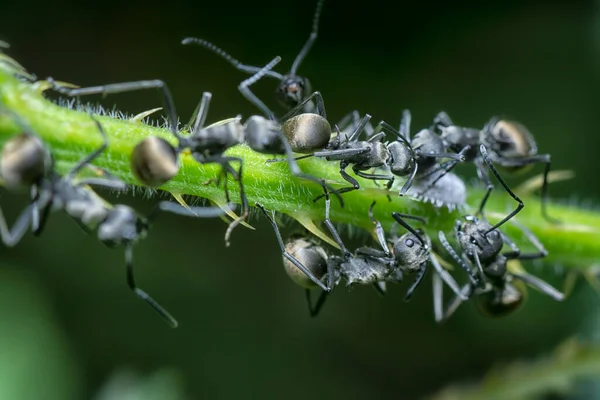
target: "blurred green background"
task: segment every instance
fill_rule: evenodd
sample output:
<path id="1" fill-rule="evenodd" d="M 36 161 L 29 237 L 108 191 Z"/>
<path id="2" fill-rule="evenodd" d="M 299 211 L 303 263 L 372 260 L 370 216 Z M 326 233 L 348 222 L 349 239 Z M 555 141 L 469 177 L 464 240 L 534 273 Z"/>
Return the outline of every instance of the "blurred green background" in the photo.
<path id="1" fill-rule="evenodd" d="M 138 282 L 180 320 L 180 329 L 172 330 L 126 289 L 123 252 L 107 249 L 62 214 L 54 214 L 42 239 L 27 236 L 15 249 L 0 249 L 0 399 L 43 399 L 121 398 L 174 399 L 184 392 L 191 398 L 380 398 L 413 399 L 429 394 L 451 382 L 479 378 L 495 364 L 539 355 L 573 333 L 593 337 L 598 328 L 598 296 L 580 281 L 573 296 L 562 305 L 531 291 L 525 309 L 505 319 L 483 318 L 471 304 L 462 307 L 447 325 L 434 324 L 428 284 L 407 305 L 402 302 L 405 286 L 392 288 L 386 299 L 378 298 L 371 288 L 338 289 L 317 319 L 309 318 L 302 291 L 285 276 L 272 230 L 263 220 L 254 220 L 257 231 L 236 229 L 231 249 L 223 247 L 224 224 L 218 220 L 193 220 L 161 215 L 146 239 L 135 248 Z M 481 126 L 493 114 L 502 114 L 523 122 L 537 138 L 540 152 L 553 154 L 553 169 L 575 169 L 576 179 L 551 186 L 552 197 L 586 205 L 597 205 L 600 195 L 597 172 L 600 58 L 600 4 L 591 2 L 477 1 L 455 2 L 350 2 L 325 0 L 318 41 L 300 69 L 323 94 L 329 118 L 334 121 L 354 108 L 398 125 L 402 108 L 411 108 L 414 129 L 428 125 L 437 111 L 446 110 L 459 124 Z M 280 72 L 288 68 L 308 36 L 315 2 L 171 1 L 33 2 L 3 1 L 0 37 L 13 45 L 8 53 L 41 78 L 48 76 L 85 86 L 123 81 L 160 78 L 170 85 L 182 120 L 187 121 L 204 90 L 214 92 L 208 121 L 257 112 L 237 91 L 237 85 L 246 76 L 206 49 L 178 44 L 184 36 L 197 36 L 211 40 L 245 63 L 260 65 L 281 54 Z M 158 94 L 144 92 L 111 96 L 102 103 L 135 113 L 161 105 Z M 27 199 L 2 192 L 2 207 L 9 220 L 15 218 Z M 255 90 L 276 112 L 282 112 L 272 97 L 277 81 L 264 79 Z M 529 269 L 559 286 L 563 279 L 560 272 L 533 266 Z M 132 204 L 143 212 L 151 210 L 151 200 L 123 196 L 116 200 Z M 595 385 L 580 386 L 572 397 L 600 398 Z M 116 396 L 96 393 L 116 373 Z M 138 381 L 140 397 L 125 397 L 126 387 Z M 472 177 L 469 165 L 459 171 Z"/>

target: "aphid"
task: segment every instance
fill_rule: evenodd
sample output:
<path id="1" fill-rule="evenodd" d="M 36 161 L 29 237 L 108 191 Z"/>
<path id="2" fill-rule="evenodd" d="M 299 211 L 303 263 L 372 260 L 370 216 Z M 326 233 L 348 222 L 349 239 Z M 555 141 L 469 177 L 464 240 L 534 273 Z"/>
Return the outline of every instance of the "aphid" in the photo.
<path id="1" fill-rule="evenodd" d="M 440 242 L 455 261 L 463 268 L 471 270 L 474 266 L 479 276 L 478 283 L 470 282 L 461 289 L 461 293 L 469 298 L 474 296 L 479 307 L 486 315 L 501 316 L 515 311 L 522 303 L 524 299 L 524 293 L 521 288 L 513 283 L 516 279 L 533 287 L 557 301 L 564 300 L 565 295 L 542 280 L 525 272 L 512 272 L 507 269 L 508 260 L 531 260 L 545 257 L 548 253 L 536 237 L 523 226 L 517 225 L 528 240 L 535 246 L 538 251 L 533 253 L 522 253 L 513 241 L 496 229 L 490 231 L 491 225 L 487 221 L 468 215 L 457 221 L 455 227 L 455 232 L 461 251 L 461 257 L 451 246 L 442 231 L 438 233 Z M 442 310 L 441 301 L 436 306 L 436 320 L 440 322 L 449 318 L 456 310 L 463 300 L 459 298 L 454 298 L 446 309 Z M 441 299 L 441 284 L 434 287 L 434 291 Z M 501 252 L 505 244 L 510 245 L 511 251 Z"/>
<path id="2" fill-rule="evenodd" d="M 281 81 L 276 89 L 275 95 L 278 102 L 284 107 L 289 110 L 298 106 L 305 101 L 312 92 L 312 88 L 309 80 L 305 77 L 296 74 L 300 65 L 310 50 L 317 38 L 319 21 L 324 0 L 318 0 L 313 20 L 312 30 L 309 38 L 296 57 L 289 72 L 283 75 L 273 71 L 266 72 L 265 76 L 271 77 Z M 204 47 L 222 57 L 237 69 L 246 73 L 254 74 L 261 70 L 262 67 L 251 66 L 242 63 L 217 46 L 203 39 L 187 37 L 182 42 L 183 45 L 194 44 Z M 306 107 L 304 111 L 310 112 L 314 110 L 314 103 L 307 102 L 302 105 Z"/>
<path id="3" fill-rule="evenodd" d="M 549 154 L 537 155 L 537 146 L 532 135 L 524 126 L 517 122 L 505 120 L 494 117 L 486 124 L 482 130 L 456 126 L 445 112 L 441 112 L 434 118 L 434 125 L 441 133 L 441 137 L 447 147 L 455 151 L 459 151 L 469 145 L 471 150 L 465 153 L 467 160 L 475 164 L 479 179 L 483 181 L 486 186 L 486 194 L 482 203 L 483 207 L 493 188 L 493 187 L 483 163 L 485 162 L 507 192 L 518 204 L 517 208 L 504 221 L 500 221 L 494 228 L 496 228 L 518 213 L 524 206 L 521 200 L 510 190 L 493 165 L 495 163 L 510 171 L 519 171 L 536 163 L 545 163 L 541 196 L 541 212 L 543 217 L 550 222 L 554 223 L 561 222 L 550 217 L 547 212 L 548 184 L 548 176 L 551 166 L 551 158 Z M 482 208 L 478 211 L 482 213 Z"/>
<path id="4" fill-rule="evenodd" d="M 63 210 L 77 222 L 88 233 L 96 232 L 98 240 L 109 247 L 124 246 L 128 286 L 136 295 L 147 303 L 172 327 L 177 327 L 177 321 L 147 293 L 137 287 L 134 279 L 133 260 L 133 245 L 140 239 L 145 237 L 150 225 L 160 211 L 165 211 L 182 215 L 208 218 L 222 215 L 224 211 L 218 207 L 194 207 L 187 209 L 175 203 L 169 202 L 160 202 L 154 212 L 147 216 L 141 216 L 130 207 L 122 204 L 112 205 L 97 195 L 88 185 L 92 185 L 112 189 L 122 190 L 126 187 L 125 183 L 110 175 L 99 177 L 77 179 L 77 174 L 101 154 L 108 144 L 106 135 L 100 123 L 92 118 L 102 136 L 103 142 L 98 148 L 78 162 L 65 176 L 60 176 L 51 168 L 32 185 L 32 201 L 17 219 L 12 229 L 8 228 L 2 211 L 0 208 L 0 232 L 5 245 L 11 247 L 17 244 L 31 225 L 34 235 L 40 235 L 51 211 Z M 40 160 L 46 160 L 48 150 L 35 152 L 38 162 L 27 163 L 32 168 L 19 168 L 26 163 L 11 163 L 20 167 L 12 169 L 21 175 L 20 182 L 25 182 L 39 170 Z M 18 154 L 31 155 L 27 149 L 29 142 L 16 139 L 9 154 Z M 23 146 L 22 153 L 17 147 Z"/>

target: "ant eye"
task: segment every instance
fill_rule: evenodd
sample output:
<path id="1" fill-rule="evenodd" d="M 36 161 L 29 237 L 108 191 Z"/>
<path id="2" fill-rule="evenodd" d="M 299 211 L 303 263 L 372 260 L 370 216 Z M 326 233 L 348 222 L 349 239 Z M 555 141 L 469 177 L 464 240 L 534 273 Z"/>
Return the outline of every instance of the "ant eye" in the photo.
<path id="1" fill-rule="evenodd" d="M 413 247 L 415 242 L 411 239 L 407 239 L 405 242 L 406 246 L 410 248 L 412 248 Z"/>
<path id="2" fill-rule="evenodd" d="M 498 231 L 497 230 L 494 230 L 488 234 L 494 239 L 496 239 L 500 236 Z"/>

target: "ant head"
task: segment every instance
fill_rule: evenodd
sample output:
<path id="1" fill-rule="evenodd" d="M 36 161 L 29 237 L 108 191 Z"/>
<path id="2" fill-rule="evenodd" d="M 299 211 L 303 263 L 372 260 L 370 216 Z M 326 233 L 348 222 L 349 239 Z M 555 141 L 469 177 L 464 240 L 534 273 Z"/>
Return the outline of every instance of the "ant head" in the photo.
<path id="1" fill-rule="evenodd" d="M 485 314 L 492 316 L 504 316 L 517 310 L 525 300 L 525 295 L 524 288 L 519 287 L 507 282 L 500 288 L 495 287 L 490 290 L 480 294 L 476 298 L 476 302 L 480 310 Z"/>
<path id="2" fill-rule="evenodd" d="M 537 146 L 533 137 L 527 128 L 521 124 L 515 121 L 504 120 L 494 117 L 486 125 L 482 132 L 482 143 L 488 148 L 499 156 L 503 158 L 528 157 L 537 153 Z"/>
<path id="3" fill-rule="evenodd" d="M 116 205 L 108 214 L 105 220 L 100 223 L 97 233 L 100 241 L 109 247 L 113 247 L 133 242 L 144 237 L 147 232 L 148 227 L 146 221 L 138 217 L 133 209 L 125 205 Z"/>
<path id="4" fill-rule="evenodd" d="M 421 230 L 418 230 L 419 237 L 409 232 L 399 237 L 393 245 L 393 253 L 400 268 L 409 272 L 414 272 L 420 269 L 422 264 L 427 261 L 430 256 L 430 249 L 431 245 L 430 240 Z"/>
<path id="5" fill-rule="evenodd" d="M 22 133 L 6 141 L 4 145 L 0 158 L 0 174 L 7 187 L 13 188 L 33 185 L 46 175 L 52 169 L 53 165 L 51 154 L 37 136 Z"/>
<path id="6" fill-rule="evenodd" d="M 278 86 L 275 93 L 277 101 L 283 106 L 288 109 L 298 106 L 303 100 L 305 100 L 312 91 L 311 85 L 308 79 L 294 74 L 285 75 Z"/>
<path id="7" fill-rule="evenodd" d="M 293 152 L 304 154 L 312 153 L 316 151 L 324 149 L 329 142 L 331 137 L 331 127 L 327 119 L 318 114 L 308 113 L 303 113 L 286 120 L 281 127 L 282 132 L 286 137 L 290 145 Z"/>
<path id="8" fill-rule="evenodd" d="M 479 219 L 473 216 L 466 216 L 461 220 L 456 221 L 455 229 L 460 246 L 470 259 L 474 260 L 474 255 L 475 251 L 482 262 L 490 261 L 499 254 L 503 245 L 503 238 L 497 229 L 490 231 L 486 236 L 486 232 L 492 227 L 487 221 Z"/>
<path id="9" fill-rule="evenodd" d="M 152 136 L 144 139 L 137 144 L 133 150 L 131 156 L 131 168 L 134 175 L 138 181 L 150 187 L 154 187 L 162 185 L 167 182 L 177 174 L 179 168 L 177 151 L 171 144 L 162 138 Z"/>
<path id="10" fill-rule="evenodd" d="M 317 278 L 321 279 L 326 275 L 327 269 L 327 255 L 324 249 L 319 245 L 310 241 L 303 237 L 295 236 L 288 240 L 285 246 L 285 250 L 302 264 Z M 318 287 L 309 277 L 285 257 L 283 259 L 285 271 L 292 280 L 299 286 L 310 289 Z"/>

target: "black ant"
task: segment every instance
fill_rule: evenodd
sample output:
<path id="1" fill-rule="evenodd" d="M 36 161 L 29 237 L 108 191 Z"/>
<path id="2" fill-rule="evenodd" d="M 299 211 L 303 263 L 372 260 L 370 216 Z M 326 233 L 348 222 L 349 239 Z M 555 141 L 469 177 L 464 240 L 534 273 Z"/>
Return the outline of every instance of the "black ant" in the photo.
<path id="1" fill-rule="evenodd" d="M 471 270 L 473 264 L 479 277 L 478 282 L 470 282 L 461 289 L 461 294 L 470 298 L 474 295 L 480 308 L 484 313 L 494 316 L 500 316 L 513 312 L 522 304 L 524 297 L 524 292 L 517 286 L 512 283 L 517 280 L 529 285 L 558 301 L 564 300 L 565 295 L 542 280 L 525 272 L 513 272 L 508 270 L 507 264 L 509 260 L 532 260 L 546 257 L 548 252 L 534 235 L 522 225 L 517 225 L 530 242 L 535 246 L 538 251 L 533 253 L 523 253 L 510 238 L 496 229 L 489 230 L 493 227 L 487 221 L 468 215 L 456 221 L 455 228 L 456 237 L 461 249 L 461 257 L 451 246 L 441 230 L 438 234 L 440 242 L 453 259 L 463 268 Z M 441 302 L 436 303 L 436 321 L 440 322 L 448 319 L 456 310 L 463 300 L 456 296 L 444 311 Z M 442 296 L 442 284 L 438 281 L 434 286 L 434 291 L 440 300 Z M 504 244 L 510 245 L 511 251 L 501 252 Z"/>
<path id="2" fill-rule="evenodd" d="M 311 34 L 294 61 L 290 70 L 287 74 L 283 75 L 273 71 L 266 72 L 265 76 L 271 77 L 280 81 L 275 93 L 277 101 L 288 110 L 299 106 L 302 102 L 306 112 L 314 110 L 314 103 L 304 102 L 312 91 L 311 84 L 307 78 L 297 75 L 297 70 L 316 40 L 318 33 L 318 26 L 322 7 L 324 0 L 318 0 L 313 20 L 313 24 Z M 207 48 L 225 59 L 238 70 L 252 74 L 256 73 L 263 68 L 244 64 L 237 60 L 220 48 L 204 39 L 187 37 L 182 42 L 183 45 L 194 44 Z"/>
<path id="3" fill-rule="evenodd" d="M 432 143 L 432 139 L 436 137 L 425 136 L 426 130 L 422 131 L 417 134 L 411 143 L 409 136 L 410 122 L 410 114 L 406 109 L 401 126 L 401 132 L 397 131 L 383 120 L 374 130 L 374 134 L 364 141 L 358 139 L 364 131 L 371 117 L 368 113 L 357 123 L 351 122 L 348 126 L 356 126 L 349 136 L 342 134 L 338 127 L 338 135 L 326 145 L 324 150 L 317 151 L 309 155 L 298 157 L 296 160 L 309 157 L 322 157 L 329 161 L 340 161 L 340 176 L 353 186 L 337 189 L 339 194 L 355 190 L 360 188 L 358 181 L 346 173 L 346 168 L 351 166 L 355 174 L 363 178 L 373 180 L 388 180 L 387 189 L 392 188 L 395 176 L 408 177 L 400 191 L 401 197 L 409 189 L 417 173 L 420 164 L 427 167 L 438 158 L 449 158 L 459 162 L 464 160 L 462 153 L 457 154 L 444 152 Z M 388 166 L 392 175 L 377 174 L 362 172 L 370 169 Z M 384 142 L 386 133 L 392 133 L 396 136 L 396 140 L 389 142 Z M 353 111 L 347 119 L 356 119 L 356 115 Z M 325 195 L 321 195 L 314 200 L 318 200 Z"/>
<path id="4" fill-rule="evenodd" d="M 518 204 L 517 208 L 508 216 L 493 227 L 495 229 L 518 213 L 525 206 L 520 198 L 513 193 L 500 176 L 493 164 L 497 164 L 510 171 L 516 172 L 536 163 L 544 163 L 543 183 L 541 190 L 541 213 L 546 220 L 552 223 L 559 223 L 560 221 L 550 217 L 547 212 L 548 184 L 548 176 L 551 166 L 551 158 L 549 154 L 537 154 L 537 146 L 533 137 L 526 127 L 519 123 L 494 117 L 486 124 L 482 130 L 457 126 L 452 121 L 448 115 L 442 111 L 434 119 L 434 128 L 440 131 L 441 138 L 446 146 L 454 151 L 459 151 L 469 145 L 471 149 L 465 155 L 467 160 L 475 164 L 479 179 L 483 181 L 486 186 L 486 193 L 479 210 L 480 214 L 493 188 L 493 186 L 483 164 L 485 162 L 507 192 Z"/>
<path id="5" fill-rule="evenodd" d="M 2 175 L 7 182 L 31 185 L 32 201 L 17 219 L 12 229 L 8 228 L 2 211 L 0 208 L 0 231 L 4 245 L 11 247 L 16 245 L 31 226 L 34 235 L 40 235 L 51 211 L 62 210 L 77 221 L 82 228 L 88 233 L 95 231 L 100 242 L 110 247 L 124 246 L 128 286 L 136 295 L 147 303 L 172 327 L 177 327 L 178 323 L 163 307 L 145 292 L 137 287 L 134 279 L 133 260 L 133 245 L 140 239 L 145 237 L 150 226 L 159 212 L 164 211 L 182 215 L 208 218 L 222 215 L 225 211 L 218 207 L 194 207 L 187 209 L 175 203 L 169 202 L 160 202 L 154 211 L 147 216 L 141 216 L 132 208 L 123 204 L 112 205 L 97 195 L 88 185 L 96 186 L 116 190 L 125 190 L 126 184 L 115 177 L 107 174 L 97 177 L 77 179 L 77 174 L 101 154 L 108 145 L 107 137 L 100 123 L 91 117 L 104 141 L 98 148 L 78 162 L 65 176 L 61 176 L 53 169 L 51 154 L 42 143 L 21 121 L 17 120 L 23 132 L 9 140 L 5 145 L 2 154 Z"/>
<path id="6" fill-rule="evenodd" d="M 243 125 L 239 117 L 227 119 L 204 127 L 212 94 L 208 92 L 204 92 L 190 136 L 184 136 L 177 132 L 177 119 L 174 102 L 167 86 L 162 80 L 128 82 L 74 89 L 57 86 L 52 79 L 47 78 L 57 92 L 70 96 L 117 93 L 155 88 L 161 91 L 163 102 L 169 117 L 171 134 L 179 141 L 176 148 L 164 139 L 152 136 L 140 141 L 133 150 L 131 158 L 132 171 L 138 180 L 147 186 L 156 187 L 168 182 L 179 170 L 178 154 L 189 150 L 194 159 L 200 163 L 219 163 L 222 167 L 222 175 L 231 174 L 239 184 L 242 212 L 239 218 L 231 222 L 225 234 L 225 243 L 229 246 L 229 238 L 233 229 L 245 219 L 248 214 L 248 203 L 244 190 L 242 175 L 243 159 L 222 154 L 228 149 L 244 142 L 255 152 L 270 154 L 287 154 L 291 172 L 295 176 L 310 180 L 321 185 L 321 180 L 303 173 L 293 158 L 292 148 L 283 135 L 293 137 L 294 149 L 303 148 L 312 150 L 314 146 L 321 146 L 323 139 L 319 139 L 312 129 L 322 135 L 330 130 L 329 124 L 325 118 L 315 118 L 316 114 L 298 113 L 302 106 L 297 107 L 284 116 L 285 120 L 281 125 L 272 119 L 268 119 L 260 116 L 250 116 Z M 259 79 L 282 59 L 277 57 L 253 76 L 240 84 L 239 89 L 249 100 L 260 102 L 247 87 Z M 232 161 L 240 164 L 236 172 L 231 166 Z M 322 109 L 322 100 L 317 92 L 319 106 Z M 228 189 L 225 185 L 226 199 L 229 203 Z"/>
<path id="7" fill-rule="evenodd" d="M 381 224 L 373 218 L 374 202 L 369 209 L 369 216 L 375 227 L 375 232 L 382 250 L 366 247 L 358 248 L 354 254 L 350 253 L 345 246 L 339 234 L 329 218 L 330 200 L 327 192 L 325 192 L 326 203 L 325 224 L 341 250 L 342 256 L 329 255 L 320 244 L 303 236 L 293 236 L 288 242 L 284 243 L 276 223 L 261 204 L 256 204 L 271 223 L 284 257 L 284 265 L 288 274 L 296 283 L 305 288 L 307 300 L 311 316 L 316 316 L 325 302 L 327 295 L 343 278 L 349 287 L 356 284 L 365 285 L 371 284 L 381 294 L 384 290 L 383 282 L 401 282 L 404 274 L 416 274 L 415 282 L 409 287 L 404 300 L 408 301 L 425 276 L 428 262 L 432 264 L 442 280 L 448 284 L 456 294 L 466 299 L 460 292 L 460 288 L 451 276 L 430 253 L 431 244 L 428 238 L 408 225 L 402 217 L 422 220 L 422 218 L 393 212 L 392 217 L 410 232 L 399 237 L 393 236 L 392 251 L 389 250 Z M 310 296 L 310 290 L 318 286 L 323 290 L 317 301 L 313 306 Z M 327 286 L 321 281 L 327 276 Z"/>

